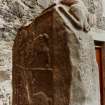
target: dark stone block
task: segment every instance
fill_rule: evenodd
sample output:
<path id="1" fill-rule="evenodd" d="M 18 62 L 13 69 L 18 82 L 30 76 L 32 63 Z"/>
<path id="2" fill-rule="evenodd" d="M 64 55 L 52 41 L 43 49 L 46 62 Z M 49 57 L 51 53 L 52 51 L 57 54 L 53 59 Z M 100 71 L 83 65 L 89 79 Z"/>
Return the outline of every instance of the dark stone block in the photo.
<path id="1" fill-rule="evenodd" d="M 65 37 L 69 34 L 66 30 L 64 26 L 63 22 L 61 18 L 53 7 L 52 7 L 45 11 L 30 24 L 29 26 L 23 27 L 19 30 L 14 43 L 13 50 L 13 105 L 69 105 L 70 97 L 70 90 L 71 70 L 69 58 L 69 50 L 67 46 L 67 37 Z"/>

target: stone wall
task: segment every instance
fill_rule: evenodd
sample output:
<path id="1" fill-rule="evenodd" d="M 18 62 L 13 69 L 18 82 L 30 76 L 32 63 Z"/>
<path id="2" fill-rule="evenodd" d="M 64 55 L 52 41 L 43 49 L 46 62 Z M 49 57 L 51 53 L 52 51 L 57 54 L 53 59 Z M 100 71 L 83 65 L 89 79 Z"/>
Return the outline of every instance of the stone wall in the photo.
<path id="1" fill-rule="evenodd" d="M 105 22 L 102 20 L 104 20 L 102 14 L 103 16 L 103 9 L 102 0 L 83 0 L 87 7 L 90 13 L 95 13 L 97 17 L 97 25 L 96 23 L 97 27 L 97 28 L 102 29 L 104 29 L 104 26 Z"/>
<path id="2" fill-rule="evenodd" d="M 0 0 L 0 22 L 1 20 L 0 25 L 0 40 L 7 40 L 5 41 L 13 40 L 15 38 L 16 34 L 17 31 L 19 27 L 20 27 L 24 24 L 30 23 L 34 18 L 34 17 L 38 16 L 41 11 L 45 8 L 47 8 L 50 3 L 51 3 L 50 0 L 44 0 L 44 3 L 43 0 L 28 0 L 30 1 L 26 0 Z"/>

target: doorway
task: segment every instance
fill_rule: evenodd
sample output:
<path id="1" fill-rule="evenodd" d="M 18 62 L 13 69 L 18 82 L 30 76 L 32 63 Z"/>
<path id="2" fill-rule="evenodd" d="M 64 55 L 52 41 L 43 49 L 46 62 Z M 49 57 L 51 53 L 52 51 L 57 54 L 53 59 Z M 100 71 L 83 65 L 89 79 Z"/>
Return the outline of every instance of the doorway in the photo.
<path id="1" fill-rule="evenodd" d="M 101 100 L 101 105 L 105 105 L 105 87 L 104 89 L 105 85 L 105 71 L 104 73 L 105 67 L 104 68 L 105 64 L 105 46 L 104 42 L 95 42 L 96 58 L 99 69 L 99 73 L 100 85 L 100 97 L 101 95 L 100 99 L 101 98 L 100 102 Z"/>

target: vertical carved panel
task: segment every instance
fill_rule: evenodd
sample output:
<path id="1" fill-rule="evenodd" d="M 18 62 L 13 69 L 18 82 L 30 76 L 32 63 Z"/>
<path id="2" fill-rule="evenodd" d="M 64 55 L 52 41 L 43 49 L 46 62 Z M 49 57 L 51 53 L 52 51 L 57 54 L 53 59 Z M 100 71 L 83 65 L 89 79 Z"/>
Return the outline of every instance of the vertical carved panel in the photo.
<path id="1" fill-rule="evenodd" d="M 70 70 L 71 70 L 69 58 L 69 51 L 67 45 L 66 33 L 67 34 L 68 34 L 65 29 L 63 23 L 62 19 L 57 15 L 56 16 L 53 14 L 57 14 L 56 11 L 52 9 L 50 9 L 46 12 L 34 20 L 33 23 L 26 27 L 22 27 L 19 31 L 15 40 L 14 46 L 13 49 L 13 105 L 69 105 L 70 97 Z"/>

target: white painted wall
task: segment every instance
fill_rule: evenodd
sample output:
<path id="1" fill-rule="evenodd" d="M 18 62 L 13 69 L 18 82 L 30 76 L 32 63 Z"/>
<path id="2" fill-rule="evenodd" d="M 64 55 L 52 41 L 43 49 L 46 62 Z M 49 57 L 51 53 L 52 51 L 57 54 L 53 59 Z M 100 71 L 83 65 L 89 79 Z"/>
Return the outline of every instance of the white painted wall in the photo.
<path id="1" fill-rule="evenodd" d="M 105 0 L 103 0 L 103 15 L 105 18 Z"/>
<path id="2" fill-rule="evenodd" d="M 94 40 L 99 41 L 104 41 L 105 43 L 105 31 L 101 30 L 97 31 L 99 30 L 95 31 L 97 32 L 93 31 L 92 30 L 91 34 Z"/>

